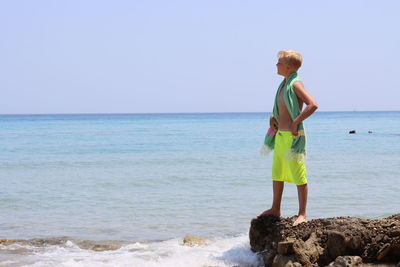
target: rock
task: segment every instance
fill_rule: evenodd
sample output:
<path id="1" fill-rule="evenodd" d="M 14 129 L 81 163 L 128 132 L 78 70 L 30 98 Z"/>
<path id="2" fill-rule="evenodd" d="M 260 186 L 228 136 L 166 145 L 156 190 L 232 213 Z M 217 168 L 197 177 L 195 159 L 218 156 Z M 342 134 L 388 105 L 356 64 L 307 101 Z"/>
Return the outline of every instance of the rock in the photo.
<path id="1" fill-rule="evenodd" d="M 356 253 L 360 250 L 362 241 L 360 236 L 353 236 L 347 239 L 346 240 L 346 247 L 352 250 L 352 254 Z"/>
<path id="2" fill-rule="evenodd" d="M 351 267 L 360 266 L 363 264 L 362 261 L 361 257 L 357 256 L 340 256 L 336 258 L 336 260 L 328 265 L 330 267 Z"/>
<path id="3" fill-rule="evenodd" d="M 318 244 L 317 239 L 317 237 L 315 233 L 311 233 L 310 237 L 305 242 L 302 240 L 297 240 L 294 242 L 293 249 L 295 255 L 299 262 L 304 266 L 314 266 L 314 265 L 318 260 L 320 255 L 322 254 L 323 250 Z"/>
<path id="4" fill-rule="evenodd" d="M 203 238 L 199 236 L 193 235 L 186 235 L 183 240 L 183 245 L 188 246 L 193 246 L 206 245 L 207 243 L 207 241 Z"/>
<path id="5" fill-rule="evenodd" d="M 392 237 L 400 236 L 400 229 L 395 229 L 397 230 L 393 230 L 388 233 L 389 236 Z"/>
<path id="6" fill-rule="evenodd" d="M 30 245 L 37 246 L 56 245 L 61 245 L 65 244 L 68 240 L 68 238 L 59 237 L 61 238 L 55 237 L 51 237 L 53 238 L 35 238 L 27 240 L 26 240 Z"/>
<path id="7" fill-rule="evenodd" d="M 91 250 L 101 252 L 101 251 L 116 250 L 120 248 L 120 246 L 106 245 L 94 245 L 91 249 Z"/>
<path id="8" fill-rule="evenodd" d="M 326 266 L 335 261 L 338 257 L 353 256 L 359 256 L 363 262 L 378 264 L 384 263 L 393 266 L 400 261 L 400 235 L 397 234 L 400 229 L 400 214 L 396 214 L 384 219 L 374 220 L 345 217 L 328 218 L 311 220 L 294 227 L 292 225 L 293 218 L 280 218 L 270 215 L 263 216 L 252 220 L 249 234 L 251 249 L 255 252 L 262 252 L 265 265 L 268 266 L 280 264 L 279 266 L 294 266 L 299 263 L 303 266 Z M 340 259 L 335 264 L 348 260 L 348 258 Z M 356 264 L 358 260 L 352 258 L 352 264 Z"/>
<path id="9" fill-rule="evenodd" d="M 15 243 L 16 242 L 15 240 L 5 239 L 0 239 L 0 244 L 3 245 L 10 245 Z"/>
<path id="10" fill-rule="evenodd" d="M 276 255 L 276 251 L 271 249 L 269 250 L 268 250 L 263 253 L 262 252 L 263 257 L 263 261 L 266 267 L 267 266 L 272 266 L 273 262 L 274 259 Z"/>
<path id="11" fill-rule="evenodd" d="M 379 261 L 386 257 L 389 253 L 391 249 L 391 245 L 387 243 L 386 244 L 385 243 L 379 251 L 378 250 L 377 256 L 377 260 Z"/>
<path id="12" fill-rule="evenodd" d="M 65 243 L 71 238 L 62 237 L 60 238 L 36 238 L 25 240 L 16 240 L 4 239 L 0 239 L 0 245 L 6 245 L 17 244 L 21 245 L 28 246 L 42 247 L 50 245 L 55 246 L 65 245 Z M 96 244 L 88 240 L 82 241 L 75 241 L 78 246 L 82 249 L 89 249 L 95 251 L 117 250 L 117 249 L 121 248 L 121 244 Z M 106 243 L 110 241 L 104 241 Z"/>
<path id="13" fill-rule="evenodd" d="M 272 266 L 273 267 L 292 267 L 296 266 L 294 264 L 295 260 L 293 256 L 280 255 L 276 255 L 273 261 Z"/>
<path id="14" fill-rule="evenodd" d="M 350 133 L 348 134 L 356 134 L 356 130 L 352 130 L 348 132 Z"/>
<path id="15" fill-rule="evenodd" d="M 329 231 L 328 234 L 328 239 L 327 244 L 329 256 L 334 259 L 341 255 L 344 255 L 346 251 L 346 239 L 343 233 L 342 233 L 335 231 Z"/>
<path id="16" fill-rule="evenodd" d="M 251 248 L 253 252 L 258 252 L 262 251 L 266 248 L 271 248 L 273 245 L 273 243 L 278 243 L 279 241 L 283 241 L 280 231 L 280 226 L 279 224 L 280 218 L 273 215 L 267 215 L 251 220 L 251 226 L 249 234 Z"/>
<path id="17" fill-rule="evenodd" d="M 293 252 L 293 245 L 295 240 L 293 239 L 289 239 L 289 240 L 281 242 L 278 243 L 277 252 L 279 254 L 285 255 L 288 254 L 292 254 Z"/>
<path id="18" fill-rule="evenodd" d="M 398 245 L 392 244 L 391 246 L 390 255 L 400 255 L 400 245 Z M 400 258 L 398 259 L 396 260 L 400 260 Z"/>

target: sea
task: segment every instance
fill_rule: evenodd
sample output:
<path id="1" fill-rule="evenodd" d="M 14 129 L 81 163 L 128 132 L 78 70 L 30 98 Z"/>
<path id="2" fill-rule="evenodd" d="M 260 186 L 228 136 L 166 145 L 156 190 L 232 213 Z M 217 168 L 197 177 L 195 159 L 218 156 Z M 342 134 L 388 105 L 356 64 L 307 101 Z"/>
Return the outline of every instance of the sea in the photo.
<path id="1" fill-rule="evenodd" d="M 262 156 L 259 151 L 269 124 L 268 113 L 190 113 L 184 114 L 66 114 L 44 115 L 0 115 L 0 267 L 104 266 L 221 267 L 257 267 L 262 265 L 261 258 L 250 250 L 248 232 L 251 220 L 271 205 L 272 197 L 271 167 L 272 155 Z M 400 212 L 400 111 L 378 112 L 317 112 L 305 121 L 307 137 L 307 168 L 309 191 L 307 212 L 309 219 L 343 216 L 378 219 Z M 282 216 L 289 217 L 297 214 L 298 208 L 296 185 L 286 183 L 282 203 Z M 200 236 L 204 242 L 189 246 L 182 241 L 186 235 Z M 96 246 L 105 246 L 106 250 L 94 251 Z"/>

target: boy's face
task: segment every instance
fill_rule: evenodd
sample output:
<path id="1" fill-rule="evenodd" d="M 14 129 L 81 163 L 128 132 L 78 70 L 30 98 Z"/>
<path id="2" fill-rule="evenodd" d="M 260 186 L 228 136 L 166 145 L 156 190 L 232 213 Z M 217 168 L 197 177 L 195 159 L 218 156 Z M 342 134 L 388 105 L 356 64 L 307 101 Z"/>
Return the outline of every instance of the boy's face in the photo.
<path id="1" fill-rule="evenodd" d="M 276 65 L 277 67 L 277 73 L 280 75 L 285 76 L 290 73 L 291 73 L 291 67 L 284 59 L 280 58 L 277 63 Z"/>

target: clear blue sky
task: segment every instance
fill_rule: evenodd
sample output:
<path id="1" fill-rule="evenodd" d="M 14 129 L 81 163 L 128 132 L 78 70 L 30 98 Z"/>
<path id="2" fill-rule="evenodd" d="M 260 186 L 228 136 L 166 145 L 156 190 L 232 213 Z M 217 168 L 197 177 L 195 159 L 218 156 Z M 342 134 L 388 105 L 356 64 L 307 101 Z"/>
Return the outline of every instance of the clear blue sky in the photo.
<path id="1" fill-rule="evenodd" d="M 299 72 L 307 89 L 316 99 L 321 111 L 399 110 L 400 92 L 400 1 L 346 1 L 266 1 L 202 0 L 196 1 L 152 0 L 114 1 L 82 0 L 48 1 L 0 1 L 0 114 L 29 113 L 153 113 L 178 112 L 271 112 L 276 88 L 282 78 L 276 74 L 276 53 L 283 49 L 294 49 L 303 53 L 304 63 Z"/>

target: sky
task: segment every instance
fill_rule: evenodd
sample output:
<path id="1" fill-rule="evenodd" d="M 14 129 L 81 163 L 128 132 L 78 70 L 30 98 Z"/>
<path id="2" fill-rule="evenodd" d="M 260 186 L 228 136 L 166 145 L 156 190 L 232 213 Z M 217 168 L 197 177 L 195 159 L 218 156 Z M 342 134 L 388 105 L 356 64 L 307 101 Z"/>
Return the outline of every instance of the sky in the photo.
<path id="1" fill-rule="evenodd" d="M 91 0 L 38 0 L 0 1 L 0 114 L 95 113 L 169 113 L 192 112 L 271 112 L 277 87 L 282 79 L 276 72 L 277 52 L 284 49 L 294 49 L 303 54 L 303 65 L 299 72 L 306 88 L 317 101 L 320 111 L 354 111 L 399 110 L 400 92 L 400 1 L 339 0 L 335 1 L 290 1 L 180 0 L 115 0 L 111 1 Z"/>

